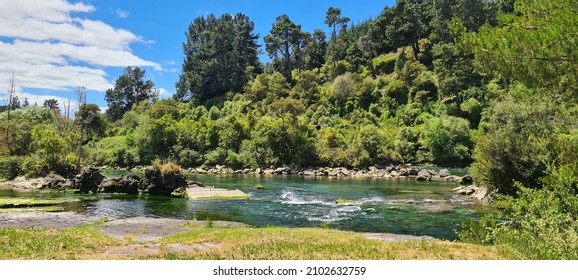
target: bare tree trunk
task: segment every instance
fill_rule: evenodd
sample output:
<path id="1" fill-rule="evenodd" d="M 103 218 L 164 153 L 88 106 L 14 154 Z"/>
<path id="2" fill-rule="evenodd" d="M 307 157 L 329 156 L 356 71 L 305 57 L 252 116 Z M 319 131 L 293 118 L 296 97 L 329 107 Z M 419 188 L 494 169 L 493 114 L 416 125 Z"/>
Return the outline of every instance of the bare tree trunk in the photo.
<path id="1" fill-rule="evenodd" d="M 6 135 L 5 139 L 6 145 L 9 151 L 10 156 L 14 156 L 14 152 L 11 146 L 10 140 L 11 118 L 11 108 L 15 94 L 15 84 L 14 73 L 13 73 L 9 83 L 8 96 L 9 96 L 7 106 L 7 124 L 5 128 L 5 135 Z"/>
<path id="2" fill-rule="evenodd" d="M 77 127 L 79 131 L 80 135 L 80 139 L 78 145 L 78 150 L 76 166 L 76 169 L 79 173 L 81 170 L 82 145 L 84 136 L 84 132 L 81 124 L 79 123 L 77 118 Z M 76 91 L 78 102 L 78 104 L 77 115 L 83 105 L 85 105 L 86 101 L 86 88 L 84 87 L 78 87 L 77 91 Z M 78 115 L 75 117 L 78 118 Z"/>

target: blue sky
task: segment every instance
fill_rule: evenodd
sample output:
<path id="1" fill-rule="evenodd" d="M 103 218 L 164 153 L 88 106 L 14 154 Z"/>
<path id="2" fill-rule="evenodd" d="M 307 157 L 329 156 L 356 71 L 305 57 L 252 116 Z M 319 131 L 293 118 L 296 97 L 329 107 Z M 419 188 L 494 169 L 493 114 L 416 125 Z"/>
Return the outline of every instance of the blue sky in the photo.
<path id="1" fill-rule="evenodd" d="M 3 4 L 0 10 L 0 105 L 6 102 L 6 91 L 10 77 L 14 72 L 17 94 L 22 101 L 25 97 L 33 104 L 37 102 L 40 106 L 45 98 L 58 98 L 61 104 L 67 102 L 65 98 L 76 100 L 74 93 L 78 86 L 88 87 L 87 101 L 105 108 L 104 92 L 113 85 L 114 81 L 126 66 L 138 66 L 146 70 L 148 79 L 152 79 L 161 91 L 161 97 L 170 97 L 175 90 L 174 85 L 178 79 L 183 59 L 182 46 L 187 28 L 194 18 L 212 13 L 218 16 L 224 13 L 234 14 L 240 12 L 248 15 L 255 24 L 255 31 L 261 38 L 268 33 L 277 15 L 286 14 L 297 24 L 301 24 L 303 30 L 311 32 L 316 28 L 321 28 L 329 33 L 329 28 L 324 24 L 325 12 L 331 6 L 341 8 L 342 14 L 357 22 L 378 16 L 385 6 L 391 6 L 395 0 L 316 1 L 228 0 L 202 1 L 175 1 L 53 0 L 2 0 Z M 268 57 L 264 54 L 260 57 L 264 60 Z"/>

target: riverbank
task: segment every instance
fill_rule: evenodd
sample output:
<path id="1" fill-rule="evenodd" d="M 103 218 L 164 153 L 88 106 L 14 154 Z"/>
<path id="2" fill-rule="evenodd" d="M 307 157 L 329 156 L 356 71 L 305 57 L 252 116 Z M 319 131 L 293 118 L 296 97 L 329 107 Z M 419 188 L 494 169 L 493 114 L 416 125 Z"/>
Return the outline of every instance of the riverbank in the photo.
<path id="1" fill-rule="evenodd" d="M 81 215 L 69 213 L 47 213 L 21 214 L 0 214 L 0 259 L 235 259 L 239 260 L 256 259 L 452 259 L 501 259 L 502 257 L 494 248 L 453 242 L 434 240 L 430 238 L 380 233 L 365 234 L 318 228 L 282 228 L 278 227 L 254 228 L 238 223 L 211 221 L 193 221 L 170 219 L 140 218 L 121 219 L 110 221 L 86 219 Z M 81 222 L 79 226 L 72 221 Z M 12 219 L 12 224 L 6 222 Z"/>

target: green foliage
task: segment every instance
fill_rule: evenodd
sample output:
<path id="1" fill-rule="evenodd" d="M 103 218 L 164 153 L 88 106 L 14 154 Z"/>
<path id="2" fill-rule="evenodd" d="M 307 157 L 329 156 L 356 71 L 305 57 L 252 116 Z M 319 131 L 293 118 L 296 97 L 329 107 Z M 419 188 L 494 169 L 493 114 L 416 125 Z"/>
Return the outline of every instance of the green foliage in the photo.
<path id="1" fill-rule="evenodd" d="M 273 61 L 276 70 L 284 74 L 288 81 L 292 80 L 291 74 L 294 64 L 297 64 L 299 69 L 302 64 L 304 64 L 303 57 L 304 48 L 307 37 L 308 34 L 301 31 L 301 25 L 296 24 L 286 15 L 281 15 L 276 18 L 276 21 L 273 25 L 270 33 L 263 38 L 266 50 L 269 56 Z"/>
<path id="2" fill-rule="evenodd" d="M 22 165 L 22 169 L 27 175 L 32 177 L 45 175 L 51 172 L 55 172 L 60 175 L 69 176 L 75 172 L 76 155 L 72 149 L 72 145 L 64 138 L 59 134 L 60 132 L 56 126 L 51 124 L 42 124 L 35 126 L 32 130 L 31 135 L 32 141 L 30 145 L 32 154 L 23 161 Z"/>
<path id="3" fill-rule="evenodd" d="M 21 171 L 20 168 L 20 162 L 18 158 L 16 157 L 4 157 L 0 158 L 0 181 L 7 181 L 16 178 Z"/>
<path id="4" fill-rule="evenodd" d="M 17 109 L 10 112 L 10 118 L 13 120 L 20 120 L 28 122 L 34 124 L 49 123 L 54 121 L 55 119 L 53 112 L 49 108 L 33 106 L 28 106 L 28 107 Z M 2 112 L 0 115 L 0 122 L 6 121 L 8 116 L 8 112 Z"/>
<path id="5" fill-rule="evenodd" d="M 253 33 L 254 24 L 246 15 L 239 13 L 233 16 L 226 13 L 218 18 L 212 14 L 196 18 L 189 26 L 186 34 L 187 40 L 183 45 L 185 59 L 182 66 L 182 70 L 179 80 L 176 84 L 176 92 L 173 98 L 179 101 L 189 101 L 193 100 L 204 103 L 212 99 L 223 97 L 226 93 L 231 91 L 236 92 L 240 91 L 246 83 L 261 71 L 258 59 L 258 35 Z"/>
<path id="6" fill-rule="evenodd" d="M 532 88 L 545 88 L 549 90 L 556 89 L 560 92 L 570 96 L 574 95 L 578 84 L 578 43 L 575 39 L 575 35 L 578 31 L 578 21 L 576 20 L 577 4 L 575 0 L 551 0 L 537 1 L 521 0 L 515 2 L 516 13 L 504 14 L 499 17 L 500 26 L 496 27 L 485 26 L 479 29 L 479 33 L 469 33 L 464 37 L 464 42 L 471 47 L 476 57 L 476 60 L 482 71 L 494 76 L 503 78 L 507 81 L 519 81 Z"/>
<path id="7" fill-rule="evenodd" d="M 382 74 L 390 74 L 394 72 L 395 70 L 395 65 L 397 61 L 398 56 L 395 54 L 392 53 L 388 54 L 380 55 L 372 60 L 372 65 L 375 72 Z"/>
<path id="8" fill-rule="evenodd" d="M 472 142 L 469 130 L 469 121 L 460 118 L 449 116 L 443 116 L 438 118 L 433 118 L 426 122 L 421 137 L 421 141 L 424 147 L 428 149 L 431 156 L 432 161 L 440 164 L 449 165 L 454 165 L 470 161 L 471 155 Z"/>
<path id="9" fill-rule="evenodd" d="M 576 123 L 576 117 L 562 107 L 540 98 L 531 98 L 527 100 L 507 100 L 497 104 L 491 111 L 488 122 L 483 125 L 485 132 L 478 138 L 474 156 L 475 161 L 471 168 L 472 172 L 481 184 L 506 194 L 515 194 L 514 182 L 519 182 L 526 186 L 539 186 L 539 178 L 543 176 L 546 169 L 545 164 L 559 161 L 558 157 L 559 149 L 563 148 L 561 138 L 571 133 L 571 123 Z M 518 90 L 512 94 L 522 94 Z"/>
<path id="10" fill-rule="evenodd" d="M 575 162 L 557 167 L 549 166 L 546 176 L 541 179 L 540 189 L 525 187 L 517 182 L 515 186 L 517 193 L 517 197 L 505 196 L 498 196 L 494 204 L 506 213 L 505 222 L 497 223 L 490 218 L 483 219 L 481 223 L 466 228 L 460 236 L 463 240 L 477 243 L 498 245 L 510 258 L 523 259 L 578 259 L 578 195 L 578 166 Z"/>
<path id="11" fill-rule="evenodd" d="M 141 102 L 155 98 L 158 94 L 157 90 L 154 89 L 154 84 L 151 80 L 145 81 L 144 79 L 146 72 L 138 67 L 133 68 L 129 66 L 125 69 L 123 73 L 115 82 L 115 87 L 106 91 L 105 99 L 108 105 L 106 115 L 110 120 L 115 121 L 121 119 L 123 115 L 133 107 L 133 105 L 137 105 Z"/>

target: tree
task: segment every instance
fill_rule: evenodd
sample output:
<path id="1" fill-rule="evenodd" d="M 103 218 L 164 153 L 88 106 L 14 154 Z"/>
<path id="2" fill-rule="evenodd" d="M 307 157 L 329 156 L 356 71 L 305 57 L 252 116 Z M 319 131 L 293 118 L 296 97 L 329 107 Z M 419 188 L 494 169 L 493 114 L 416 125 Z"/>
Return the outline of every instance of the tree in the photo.
<path id="1" fill-rule="evenodd" d="M 261 72 L 261 66 L 258 59 L 258 46 L 257 41 L 259 36 L 253 33 L 254 25 L 246 15 L 240 13 L 234 16 L 223 14 L 219 19 L 212 14 L 205 17 L 196 18 L 190 25 L 186 34 L 187 40 L 183 45 L 185 57 L 182 67 L 182 71 L 176 86 L 177 91 L 173 98 L 180 101 L 196 100 L 202 103 L 221 96 L 231 91 L 240 91 L 247 82 L 251 79 L 253 74 Z"/>
<path id="2" fill-rule="evenodd" d="M 341 9 L 339 8 L 330 7 L 326 12 L 325 24 L 326 24 L 332 29 L 331 40 L 334 44 L 336 42 L 337 38 L 337 29 L 340 28 L 346 27 L 347 23 L 351 20 L 347 17 L 345 17 L 341 16 Z"/>
<path id="3" fill-rule="evenodd" d="M 322 67 L 325 62 L 325 58 L 327 45 L 326 40 L 326 33 L 319 29 L 315 29 L 309 42 L 306 48 L 305 69 L 310 70 Z"/>
<path id="4" fill-rule="evenodd" d="M 109 107 L 105 113 L 108 118 L 113 121 L 119 120 L 128 111 L 135 105 L 146 100 L 152 100 L 158 96 L 158 90 L 154 88 L 154 83 L 150 80 L 145 81 L 144 79 L 146 72 L 138 67 L 133 68 L 129 66 L 124 70 L 123 74 L 116 80 L 114 88 L 106 91 L 105 99 Z"/>
<path id="5" fill-rule="evenodd" d="M 43 107 L 49 108 L 51 110 L 55 112 L 57 112 L 60 110 L 59 107 L 58 101 L 55 99 L 46 99 L 48 100 L 44 100 Z"/>
<path id="6" fill-rule="evenodd" d="M 420 53 L 419 40 L 428 36 L 428 25 L 430 20 L 430 16 L 428 12 L 428 0 L 419 1 L 403 0 L 398 0 L 394 8 L 386 9 L 384 15 L 388 19 L 389 23 L 386 29 L 386 35 L 393 40 L 394 46 L 399 47 L 411 46 L 412 48 L 415 59 L 418 59 L 418 54 Z"/>
<path id="7" fill-rule="evenodd" d="M 266 50 L 270 58 L 274 60 L 274 63 L 278 65 L 277 70 L 284 74 L 288 81 L 292 81 L 291 73 L 293 68 L 292 65 L 293 60 L 304 47 L 304 43 L 306 40 L 306 34 L 301 31 L 301 25 L 297 25 L 286 15 L 282 15 L 277 18 L 271 29 L 269 34 L 264 37 L 264 41 L 266 46 Z"/>
<path id="8" fill-rule="evenodd" d="M 555 91 L 573 97 L 578 89 L 578 42 L 575 37 L 578 32 L 578 21 L 576 17 L 578 5 L 575 0 L 555 0 L 533 1 L 516 1 L 516 13 L 502 15 L 500 20 L 503 24 L 497 27 L 485 26 L 479 29 L 479 33 L 468 33 L 463 40 L 473 51 L 481 71 L 494 77 L 502 78 L 509 83 L 516 81 L 521 82 L 531 88 L 545 89 L 550 92 Z"/>
<path id="9" fill-rule="evenodd" d="M 8 148 L 10 156 L 14 155 L 14 151 L 12 148 L 11 137 L 10 137 L 13 124 L 12 123 L 10 112 L 13 110 L 12 105 L 16 96 L 15 93 L 15 83 L 14 74 L 12 74 L 12 76 L 9 82 L 8 96 L 7 109 L 7 123 L 4 130 L 5 134 L 4 140 L 5 138 L 6 147 Z"/>

